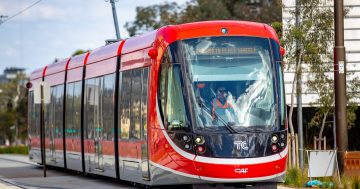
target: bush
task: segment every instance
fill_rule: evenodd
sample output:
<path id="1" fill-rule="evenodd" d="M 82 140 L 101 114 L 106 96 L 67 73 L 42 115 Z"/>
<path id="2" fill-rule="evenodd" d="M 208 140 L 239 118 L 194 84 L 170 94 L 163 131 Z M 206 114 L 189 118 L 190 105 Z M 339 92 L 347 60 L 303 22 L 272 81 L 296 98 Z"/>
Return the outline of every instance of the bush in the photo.
<path id="1" fill-rule="evenodd" d="M 355 189 L 360 189 L 360 181 L 358 176 L 355 176 L 352 180 L 352 188 Z"/>
<path id="2" fill-rule="evenodd" d="M 285 183 L 283 183 L 287 186 L 300 187 L 302 187 L 304 182 L 306 182 L 306 178 L 307 180 L 305 173 L 303 176 L 303 172 L 298 168 L 289 168 L 287 171 L 285 179 Z"/>
<path id="3" fill-rule="evenodd" d="M 28 147 L 26 146 L 12 146 L 8 147 L 0 147 L 0 154 L 22 154 L 27 155 L 28 153 Z"/>
<path id="4" fill-rule="evenodd" d="M 338 188 L 345 189 L 360 189 L 360 180 L 359 176 L 342 176 L 341 179 L 341 185 L 337 180 L 337 184 Z"/>

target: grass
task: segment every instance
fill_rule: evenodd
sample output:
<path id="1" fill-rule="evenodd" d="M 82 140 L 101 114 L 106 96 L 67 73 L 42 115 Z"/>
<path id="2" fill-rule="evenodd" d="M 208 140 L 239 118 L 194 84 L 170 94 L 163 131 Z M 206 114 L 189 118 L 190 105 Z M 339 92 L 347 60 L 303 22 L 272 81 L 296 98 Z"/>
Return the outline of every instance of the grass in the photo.
<path id="1" fill-rule="evenodd" d="M 28 153 L 28 147 L 26 146 L 11 146 L 7 147 L 0 147 L 0 154 L 20 154 L 27 155 Z"/>
<path id="2" fill-rule="evenodd" d="M 341 179 L 341 183 L 339 183 L 339 181 L 337 177 L 331 177 L 313 178 L 311 179 L 320 181 L 324 184 L 321 188 L 327 188 L 348 189 L 360 189 L 360 176 L 342 176 Z M 302 170 L 298 168 L 289 168 L 287 171 L 285 179 L 284 185 L 290 187 L 302 188 L 306 182 L 307 183 L 309 180 L 309 178 L 307 178 L 307 169 L 305 169 L 302 173 Z M 333 187 L 329 187 L 328 184 L 330 183 L 334 183 Z"/>
<path id="3" fill-rule="evenodd" d="M 307 181 L 306 174 L 303 174 L 301 170 L 302 169 L 296 168 L 289 168 L 287 171 L 285 179 L 284 185 L 294 187 L 302 187 L 304 182 Z"/>
<path id="4" fill-rule="evenodd" d="M 340 183 L 336 183 L 337 186 L 340 186 L 336 188 L 347 189 L 360 189 L 360 177 L 358 176 L 342 176 L 341 179 L 341 185 Z"/>

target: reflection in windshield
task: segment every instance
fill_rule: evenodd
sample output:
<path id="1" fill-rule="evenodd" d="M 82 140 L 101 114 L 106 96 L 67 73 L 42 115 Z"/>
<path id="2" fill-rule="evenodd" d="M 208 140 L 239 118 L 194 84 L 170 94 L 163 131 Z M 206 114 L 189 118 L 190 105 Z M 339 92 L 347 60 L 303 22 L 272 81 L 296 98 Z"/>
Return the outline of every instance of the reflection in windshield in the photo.
<path id="1" fill-rule="evenodd" d="M 275 109 L 273 80 L 271 64 L 269 43 L 268 39 L 249 37 L 209 37 L 205 38 L 183 40 L 183 42 L 190 74 L 189 79 L 192 84 L 194 97 L 198 103 L 194 105 L 196 113 L 198 126 L 203 127 L 232 126 L 235 129 L 239 126 L 247 127 L 256 126 L 273 126 L 275 121 Z"/>

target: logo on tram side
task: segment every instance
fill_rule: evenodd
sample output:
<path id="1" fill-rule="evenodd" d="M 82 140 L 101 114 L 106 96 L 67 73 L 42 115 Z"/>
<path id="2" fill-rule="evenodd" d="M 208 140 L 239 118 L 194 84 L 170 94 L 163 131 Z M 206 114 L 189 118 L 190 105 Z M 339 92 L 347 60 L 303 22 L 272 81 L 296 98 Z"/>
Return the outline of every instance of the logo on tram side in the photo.
<path id="1" fill-rule="evenodd" d="M 248 146 L 246 141 L 234 141 L 234 148 L 235 146 L 236 150 L 240 150 L 240 149 L 244 150 L 248 150 Z"/>
<path id="2" fill-rule="evenodd" d="M 248 168 L 235 168 L 235 171 L 234 169 L 235 173 L 242 174 L 246 174 L 248 172 Z"/>

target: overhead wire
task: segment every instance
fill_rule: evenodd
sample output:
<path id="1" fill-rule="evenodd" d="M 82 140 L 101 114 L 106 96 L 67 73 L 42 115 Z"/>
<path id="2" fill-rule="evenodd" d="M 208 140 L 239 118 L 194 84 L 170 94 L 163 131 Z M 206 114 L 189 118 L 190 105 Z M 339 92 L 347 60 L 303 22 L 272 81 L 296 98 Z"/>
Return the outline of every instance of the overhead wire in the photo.
<path id="1" fill-rule="evenodd" d="M 0 23 L 0 25 L 5 23 L 6 22 L 19 15 L 33 7 L 42 1 L 43 0 L 39 0 L 37 1 L 24 9 L 13 15 L 9 17 Z"/>

